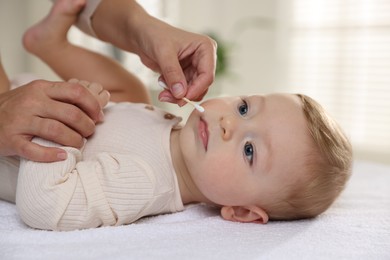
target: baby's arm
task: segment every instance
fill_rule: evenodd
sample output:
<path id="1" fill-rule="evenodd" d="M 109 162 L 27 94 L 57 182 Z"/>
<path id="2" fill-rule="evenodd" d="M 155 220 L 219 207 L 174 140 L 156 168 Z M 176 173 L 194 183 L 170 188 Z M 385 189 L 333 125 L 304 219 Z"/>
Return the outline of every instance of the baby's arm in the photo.
<path id="1" fill-rule="evenodd" d="M 62 147 L 67 152 L 68 158 L 64 161 L 52 163 L 41 163 L 23 160 L 20 167 L 16 195 L 16 203 L 22 220 L 29 226 L 40 229 L 55 230 L 70 230 L 90 228 L 112 225 L 119 225 L 132 223 L 144 215 L 143 211 L 147 209 L 154 194 L 154 183 L 149 174 L 153 171 L 144 160 L 137 155 L 128 152 L 116 153 L 97 152 L 98 146 L 93 149 L 98 153 L 87 160 L 83 158 L 80 150 L 74 148 Z M 33 141 L 46 146 L 56 146 L 56 144 L 37 138 Z"/>
<path id="2" fill-rule="evenodd" d="M 68 157 L 66 160 L 53 163 L 39 163 L 22 159 L 19 172 L 16 199 L 16 203 L 22 220 L 29 226 L 40 229 L 57 230 L 69 230 L 96 227 L 104 225 L 111 225 L 115 224 L 115 216 L 108 205 L 100 186 L 96 173 L 97 167 L 96 162 L 82 162 L 82 158 L 81 151 L 77 149 L 68 147 L 62 147 L 67 153 Z M 45 146 L 59 146 L 51 142 L 36 137 L 33 141 Z M 79 175 L 80 168 L 82 169 L 84 175 Z"/>

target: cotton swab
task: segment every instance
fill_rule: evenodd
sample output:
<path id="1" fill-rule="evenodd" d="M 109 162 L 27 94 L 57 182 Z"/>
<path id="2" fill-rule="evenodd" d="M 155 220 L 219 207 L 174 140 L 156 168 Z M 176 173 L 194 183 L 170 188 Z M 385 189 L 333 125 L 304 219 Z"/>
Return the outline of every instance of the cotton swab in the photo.
<path id="1" fill-rule="evenodd" d="M 197 104 L 190 100 L 185 97 L 182 98 L 182 99 L 193 106 L 194 106 L 195 109 L 202 113 L 206 110 L 201 106 L 198 104 Z"/>
<path id="2" fill-rule="evenodd" d="M 190 104 L 197 110 L 202 113 L 206 110 L 201 106 L 190 100 L 185 97 L 181 98 L 186 102 Z M 163 88 L 164 89 L 169 90 L 167 86 L 163 81 L 159 80 L 158 82 L 159 86 Z"/>

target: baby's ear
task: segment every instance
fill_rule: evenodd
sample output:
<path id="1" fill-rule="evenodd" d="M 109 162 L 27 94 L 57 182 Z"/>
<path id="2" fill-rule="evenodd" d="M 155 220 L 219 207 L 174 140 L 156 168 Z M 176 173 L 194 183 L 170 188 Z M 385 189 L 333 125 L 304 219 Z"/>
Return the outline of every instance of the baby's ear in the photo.
<path id="1" fill-rule="evenodd" d="M 253 222 L 257 223 L 266 224 L 267 223 L 269 218 L 267 213 L 264 210 L 257 206 L 251 205 L 253 206 L 223 206 L 221 209 L 221 216 L 226 220 L 238 222 Z"/>

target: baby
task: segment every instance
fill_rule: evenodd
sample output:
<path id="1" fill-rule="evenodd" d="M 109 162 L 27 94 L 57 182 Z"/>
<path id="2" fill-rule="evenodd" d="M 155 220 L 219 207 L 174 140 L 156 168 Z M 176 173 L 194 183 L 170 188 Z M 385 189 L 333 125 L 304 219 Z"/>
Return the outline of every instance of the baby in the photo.
<path id="1" fill-rule="evenodd" d="M 86 82 L 100 82 L 111 94 L 111 101 L 129 101 L 133 102 L 109 103 L 105 110 L 105 121 L 97 127 L 95 134 L 88 139 L 82 149 L 63 147 L 67 152 L 67 158 L 63 161 L 52 163 L 38 163 L 21 159 L 20 168 L 17 159 L 4 157 L 0 159 L 0 182 L 6 183 L 7 179 L 17 178 L 16 196 L 0 190 L 1 198 L 15 201 L 24 222 L 34 228 L 54 230 L 70 230 L 131 223 L 145 216 L 181 211 L 188 203 L 206 203 L 220 207 L 222 218 L 232 221 L 266 223 L 270 220 L 290 220 L 313 217 L 325 211 L 342 191 L 351 173 L 352 152 L 351 145 L 339 127 L 314 100 L 304 95 L 286 94 L 259 95 L 210 99 L 202 103 L 205 113 L 193 110 L 184 126 L 179 125 L 180 119 L 151 105 L 147 91 L 140 81 L 111 59 L 73 45 L 67 41 L 66 34 L 83 5 L 79 1 L 58 0 L 45 19 L 27 31 L 24 37 L 25 47 L 44 61 L 65 80 L 80 78 L 88 80 L 82 83 L 94 93 L 103 106 L 106 102 L 106 94 L 98 84 Z M 49 146 L 59 146 L 48 141 L 36 138 L 35 142 Z"/>

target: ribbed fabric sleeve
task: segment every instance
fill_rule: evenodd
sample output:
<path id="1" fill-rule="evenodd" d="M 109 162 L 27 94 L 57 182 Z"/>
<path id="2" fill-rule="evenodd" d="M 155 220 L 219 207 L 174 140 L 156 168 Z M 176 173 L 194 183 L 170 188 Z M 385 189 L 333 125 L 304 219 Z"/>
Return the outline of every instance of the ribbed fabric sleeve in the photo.
<path id="1" fill-rule="evenodd" d="M 82 162 L 81 152 L 75 148 L 63 147 L 67 152 L 68 156 L 66 160 L 54 163 L 40 163 L 24 160 L 22 160 L 19 172 L 16 201 L 21 218 L 27 224 L 32 227 L 43 229 L 56 230 L 68 230 L 80 228 L 84 228 L 97 227 L 103 225 L 111 225 L 115 224 L 115 217 L 108 204 L 101 187 L 97 175 L 100 169 L 97 162 L 90 161 L 86 162 Z M 44 140 L 36 138 L 34 141 L 39 144 L 47 146 L 54 146 L 54 144 Z"/>

